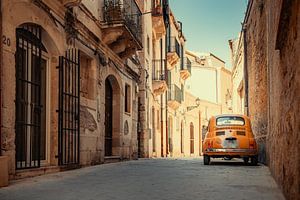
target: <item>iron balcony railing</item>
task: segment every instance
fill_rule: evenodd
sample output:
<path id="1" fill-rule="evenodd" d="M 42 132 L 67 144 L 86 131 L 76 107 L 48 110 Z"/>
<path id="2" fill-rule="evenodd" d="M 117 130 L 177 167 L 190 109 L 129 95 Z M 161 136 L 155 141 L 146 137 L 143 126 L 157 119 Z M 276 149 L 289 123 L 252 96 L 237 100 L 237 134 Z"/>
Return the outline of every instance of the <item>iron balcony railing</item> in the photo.
<path id="1" fill-rule="evenodd" d="M 127 26 L 130 31 L 139 42 L 141 43 L 142 39 L 142 35 L 141 16 L 142 14 L 135 0 L 104 0 L 104 22 L 109 23 L 107 24 L 123 23 Z"/>
<path id="2" fill-rule="evenodd" d="M 161 59 L 159 60 L 153 60 L 152 63 L 152 80 L 166 80 L 165 77 L 165 69 L 164 71 L 165 65 L 165 60 L 161 60 Z"/>
<path id="3" fill-rule="evenodd" d="M 191 60 L 190 62 L 189 58 L 186 57 L 182 60 L 181 65 L 181 70 L 188 70 L 189 73 L 191 73 L 191 69 L 192 65 Z"/>
<path id="4" fill-rule="evenodd" d="M 169 87 L 168 94 L 168 101 L 178 101 L 176 102 L 181 103 L 183 98 L 182 91 L 177 85 L 173 84 L 172 83 Z"/>
<path id="5" fill-rule="evenodd" d="M 162 0 L 152 0 L 152 15 L 155 16 L 161 16 L 163 13 Z"/>
<path id="6" fill-rule="evenodd" d="M 168 42 L 168 52 L 173 52 L 171 53 L 175 52 L 178 56 L 179 58 L 180 56 L 180 45 L 176 38 L 177 37 L 169 37 Z"/>

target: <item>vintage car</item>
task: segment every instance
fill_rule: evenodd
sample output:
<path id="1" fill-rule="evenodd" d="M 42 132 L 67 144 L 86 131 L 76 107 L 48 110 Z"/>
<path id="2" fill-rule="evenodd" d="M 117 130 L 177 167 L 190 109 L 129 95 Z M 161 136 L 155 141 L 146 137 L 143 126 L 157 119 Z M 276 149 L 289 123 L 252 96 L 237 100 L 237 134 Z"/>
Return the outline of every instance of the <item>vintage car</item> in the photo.
<path id="1" fill-rule="evenodd" d="M 203 143 L 203 155 L 204 165 L 210 165 L 210 158 L 224 158 L 228 159 L 235 158 L 242 158 L 246 164 L 250 161 L 251 165 L 257 165 L 258 161 L 257 155 L 258 153 L 258 147 L 252 132 L 250 120 L 247 116 L 241 115 L 219 115 L 210 118 L 208 125 L 207 130 Z"/>

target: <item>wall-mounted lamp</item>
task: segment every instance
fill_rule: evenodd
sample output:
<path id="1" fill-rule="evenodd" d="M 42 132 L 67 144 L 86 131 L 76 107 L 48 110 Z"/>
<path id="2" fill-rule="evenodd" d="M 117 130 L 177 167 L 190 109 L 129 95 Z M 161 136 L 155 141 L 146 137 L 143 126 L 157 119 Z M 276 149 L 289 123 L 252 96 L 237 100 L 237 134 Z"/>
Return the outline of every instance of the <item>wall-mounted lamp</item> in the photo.
<path id="1" fill-rule="evenodd" d="M 200 103 L 200 99 L 198 98 L 197 97 L 195 101 L 196 105 L 192 106 L 188 106 L 187 108 L 187 112 L 192 110 L 198 107 L 199 107 Z"/>

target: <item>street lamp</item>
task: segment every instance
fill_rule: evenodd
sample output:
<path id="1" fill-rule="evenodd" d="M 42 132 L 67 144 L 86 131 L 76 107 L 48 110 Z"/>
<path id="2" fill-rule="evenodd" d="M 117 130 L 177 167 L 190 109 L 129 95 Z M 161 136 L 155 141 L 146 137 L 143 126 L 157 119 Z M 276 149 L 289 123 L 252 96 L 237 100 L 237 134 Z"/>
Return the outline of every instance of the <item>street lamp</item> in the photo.
<path id="1" fill-rule="evenodd" d="M 200 99 L 198 98 L 197 97 L 195 101 L 196 105 L 192 106 L 188 106 L 187 108 L 187 112 L 192 110 L 198 107 L 199 107 L 200 103 Z"/>

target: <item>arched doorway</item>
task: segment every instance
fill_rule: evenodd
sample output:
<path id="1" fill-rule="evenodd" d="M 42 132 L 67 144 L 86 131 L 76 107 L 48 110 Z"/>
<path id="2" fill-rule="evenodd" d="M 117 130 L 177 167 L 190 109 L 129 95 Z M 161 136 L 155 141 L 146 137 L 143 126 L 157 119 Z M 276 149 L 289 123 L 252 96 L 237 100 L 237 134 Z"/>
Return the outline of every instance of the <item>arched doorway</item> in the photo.
<path id="1" fill-rule="evenodd" d="M 108 156 L 119 156 L 120 154 L 120 130 L 123 125 L 121 118 L 120 101 L 120 88 L 117 79 L 112 75 L 110 75 L 106 78 L 105 83 L 105 142 L 104 147 L 105 145 L 105 151 L 104 155 L 107 157 Z"/>
<path id="2" fill-rule="evenodd" d="M 106 79 L 105 84 L 105 156 L 112 156 L 112 134 L 113 112 L 113 91 L 112 86 L 109 79 Z"/>
<path id="3" fill-rule="evenodd" d="M 15 143 L 16 147 L 16 169 L 33 168 L 40 167 L 41 163 L 41 160 L 46 160 L 47 155 L 46 154 L 46 111 L 47 107 L 46 103 L 47 89 L 47 51 L 43 44 L 42 39 L 43 30 L 42 27 L 36 24 L 28 23 L 20 26 L 16 29 L 16 54 L 15 58 L 16 76 L 16 99 L 15 103 L 16 107 L 16 119 L 15 123 L 16 131 Z"/>
<path id="4" fill-rule="evenodd" d="M 190 124 L 190 154 L 194 154 L 194 126 L 192 122 Z"/>

